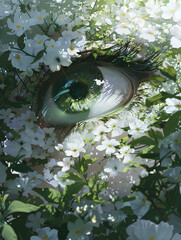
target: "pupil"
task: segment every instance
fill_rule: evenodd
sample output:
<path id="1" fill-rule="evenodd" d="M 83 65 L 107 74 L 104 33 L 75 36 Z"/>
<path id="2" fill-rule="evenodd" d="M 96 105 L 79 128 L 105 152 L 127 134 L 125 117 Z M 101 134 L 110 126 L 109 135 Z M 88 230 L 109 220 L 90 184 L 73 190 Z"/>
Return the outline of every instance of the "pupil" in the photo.
<path id="1" fill-rule="evenodd" d="M 85 83 L 79 81 L 73 82 L 70 87 L 69 90 L 71 91 L 69 92 L 72 98 L 76 100 L 78 100 L 82 99 L 86 97 L 88 93 L 88 85 Z"/>

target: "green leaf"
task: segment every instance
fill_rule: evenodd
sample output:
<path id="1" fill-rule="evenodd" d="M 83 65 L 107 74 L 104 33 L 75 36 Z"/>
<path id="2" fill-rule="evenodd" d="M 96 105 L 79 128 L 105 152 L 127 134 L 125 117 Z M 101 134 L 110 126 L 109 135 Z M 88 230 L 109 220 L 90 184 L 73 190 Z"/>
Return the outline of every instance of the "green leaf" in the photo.
<path id="1" fill-rule="evenodd" d="M 64 198 L 63 200 L 65 204 L 65 208 L 66 210 L 69 206 L 70 201 L 76 196 L 85 184 L 86 183 L 80 182 L 76 182 L 72 184 L 67 184 L 64 190 Z"/>
<path id="2" fill-rule="evenodd" d="M 177 112 L 172 115 L 171 115 L 169 119 L 165 125 L 164 129 L 163 129 L 165 137 L 166 136 L 167 136 L 176 131 L 180 129 L 181 125 L 180 123 L 181 119 L 181 111 L 177 111 Z"/>
<path id="3" fill-rule="evenodd" d="M 61 199 L 61 193 L 58 191 L 54 189 L 48 188 L 33 188 L 33 190 L 39 194 L 44 197 L 44 199 L 48 201 L 48 202 L 55 203 L 60 203 Z"/>
<path id="4" fill-rule="evenodd" d="M 160 69 L 161 73 L 165 76 L 171 79 L 172 80 L 176 81 L 177 79 L 176 71 L 174 67 L 170 66 L 168 66 L 167 69 Z"/>
<path id="5" fill-rule="evenodd" d="M 18 164 L 14 163 L 11 165 L 12 170 L 14 170 L 18 172 L 25 173 L 32 172 L 33 170 L 29 167 L 23 163 Z"/>
<path id="6" fill-rule="evenodd" d="M 22 34 L 17 40 L 18 48 L 19 46 L 20 50 L 23 50 L 25 48 L 24 37 L 25 39 L 25 34 Z"/>
<path id="7" fill-rule="evenodd" d="M 150 76 L 150 81 L 152 85 L 157 86 L 161 84 L 161 83 L 166 81 L 166 79 L 160 76 L 152 76 L 151 78 Z"/>
<path id="8" fill-rule="evenodd" d="M 35 63 L 37 61 L 43 57 L 45 51 L 44 50 L 40 50 L 42 51 L 38 52 L 36 56 L 35 57 L 35 58 L 31 64 Z"/>
<path id="9" fill-rule="evenodd" d="M 7 51 L 3 53 L 0 57 L 0 67 L 5 67 L 7 65 L 10 52 L 11 51 Z"/>
<path id="10" fill-rule="evenodd" d="M 2 234 L 2 238 L 3 236 L 4 240 L 18 240 L 17 236 L 15 232 L 11 226 L 7 224 L 4 224 L 3 227 Z"/>
<path id="11" fill-rule="evenodd" d="M 147 99 L 146 102 L 146 106 L 149 107 L 153 105 L 155 105 L 159 103 L 164 103 L 167 98 L 174 98 L 175 96 L 175 95 L 164 92 L 160 92 L 159 94 Z"/>
<path id="12" fill-rule="evenodd" d="M 30 204 L 24 203 L 20 201 L 16 200 L 15 200 L 12 202 L 11 203 L 7 209 L 4 214 L 5 217 L 13 213 L 20 212 L 29 213 L 35 211 L 37 211 L 40 207 Z"/>
<path id="13" fill-rule="evenodd" d="M 81 176 L 76 173 L 72 172 L 69 172 L 65 173 L 65 174 L 61 176 L 61 178 L 68 179 L 76 181 L 80 181 L 78 182 L 82 181 L 82 178 L 80 177 Z"/>
<path id="14" fill-rule="evenodd" d="M 85 161 L 86 160 L 90 158 L 91 156 L 91 154 L 88 154 L 84 156 Z"/>
<path id="15" fill-rule="evenodd" d="M 146 136 L 143 136 L 130 142 L 129 145 L 131 145 L 131 147 L 142 145 L 150 145 L 148 146 L 153 145 L 155 145 L 155 141 L 152 139 Z"/>

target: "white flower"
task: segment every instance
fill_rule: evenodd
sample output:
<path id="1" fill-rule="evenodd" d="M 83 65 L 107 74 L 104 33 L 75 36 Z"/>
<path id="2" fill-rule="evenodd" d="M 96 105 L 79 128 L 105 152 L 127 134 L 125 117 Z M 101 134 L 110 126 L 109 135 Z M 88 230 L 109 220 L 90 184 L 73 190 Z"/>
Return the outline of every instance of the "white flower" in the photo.
<path id="1" fill-rule="evenodd" d="M 131 154 L 135 152 L 135 151 L 134 149 L 130 149 L 130 147 L 128 146 L 123 146 L 122 148 L 118 150 L 118 153 L 115 153 L 116 157 L 119 158 L 123 159 L 123 163 L 129 163 L 127 162 L 132 161 L 133 158 L 132 158 Z"/>
<path id="2" fill-rule="evenodd" d="M 55 146 L 55 148 L 57 151 L 61 151 L 63 149 L 63 145 L 61 144 L 57 144 L 59 145 Z"/>
<path id="3" fill-rule="evenodd" d="M 71 20 L 68 16 L 62 15 L 60 15 L 56 13 L 53 15 L 53 18 L 58 25 L 61 26 L 67 24 L 71 22 Z"/>
<path id="4" fill-rule="evenodd" d="M 61 45 L 60 47 L 56 47 L 48 48 L 46 52 L 47 52 L 45 56 L 44 57 L 44 63 L 49 66 L 52 72 L 59 71 L 61 69 L 61 65 L 65 66 L 69 66 L 72 62 L 70 58 L 70 57 L 67 52 L 65 52 L 61 49 Z"/>
<path id="5" fill-rule="evenodd" d="M 123 131 L 120 127 L 121 123 L 120 124 L 120 120 L 114 119 L 110 119 L 110 120 L 105 123 L 105 124 L 107 127 L 110 133 L 111 130 L 112 134 L 112 137 L 115 137 L 120 135 L 124 132 Z"/>
<path id="6" fill-rule="evenodd" d="M 24 50 L 29 53 L 29 54 L 34 55 L 36 56 L 38 52 L 39 52 L 44 49 L 44 44 L 47 39 L 48 41 L 48 37 L 44 35 L 35 34 L 37 35 L 32 39 L 27 39 L 25 42 L 26 45 Z"/>
<path id="7" fill-rule="evenodd" d="M 131 207 L 133 211 L 136 215 L 141 217 L 145 215 L 148 211 L 150 207 L 150 203 L 144 195 L 140 192 L 134 192 L 136 193 L 132 194 L 132 196 L 138 196 L 138 198 L 130 202 L 131 206 Z"/>
<path id="8" fill-rule="evenodd" d="M 179 157 L 181 157 L 181 131 L 177 131 L 171 134 L 171 139 L 172 141 L 170 145 L 171 149 L 178 154 Z"/>
<path id="9" fill-rule="evenodd" d="M 114 177 L 118 175 L 117 174 L 120 172 L 124 172 L 122 171 L 124 170 L 126 166 L 120 161 L 116 160 L 118 159 L 112 158 L 111 159 L 110 158 L 104 167 L 104 171 L 108 173 L 109 173 L 110 177 Z"/>
<path id="10" fill-rule="evenodd" d="M 13 23 L 12 21 L 9 17 L 7 20 L 8 27 L 11 29 L 12 34 L 16 34 L 16 35 L 20 36 L 28 29 L 30 25 L 29 24 L 29 17 L 26 12 L 24 15 L 23 13 L 16 12 L 14 15 Z"/>
<path id="11" fill-rule="evenodd" d="M 45 135 L 42 129 L 40 128 L 39 128 L 34 131 L 34 129 L 27 128 L 25 131 L 25 132 L 30 138 L 31 144 L 41 146 L 39 147 L 43 147 L 45 143 L 44 142 Z"/>
<path id="12" fill-rule="evenodd" d="M 175 48 L 180 48 L 181 46 L 181 27 L 179 25 L 175 25 L 170 29 L 171 35 L 172 33 L 171 44 L 174 49 Z"/>
<path id="13" fill-rule="evenodd" d="M 170 226 L 168 223 L 162 222 L 158 225 L 148 220 L 136 220 L 138 221 L 134 223 L 127 227 L 127 234 L 130 236 L 126 239 L 129 240 L 158 240 L 170 240 L 172 236 L 173 228 L 173 226 Z"/>
<path id="14" fill-rule="evenodd" d="M 8 109 L 4 110 L 6 109 L 1 109 L 0 112 L 0 119 L 3 119 L 4 123 L 7 123 L 5 124 L 9 123 L 14 116 L 14 112 L 13 114 L 12 111 L 9 107 Z"/>
<path id="15" fill-rule="evenodd" d="M 17 50 L 18 51 L 11 51 L 9 56 L 8 60 L 10 60 L 13 66 L 14 67 L 20 70 L 21 71 L 25 71 L 29 65 L 33 62 L 33 57 L 26 55 L 24 53 Z"/>
<path id="16" fill-rule="evenodd" d="M 159 33 L 154 26 L 150 25 L 148 25 L 148 26 L 141 29 L 140 38 L 142 38 L 149 41 L 150 42 L 152 42 L 156 40 L 156 35 L 159 34 Z"/>
<path id="17" fill-rule="evenodd" d="M 21 147 L 20 143 L 15 140 L 7 140 L 4 142 L 4 146 L 3 151 L 6 155 L 10 155 L 14 157 L 17 157 L 19 154 Z"/>
<path id="18" fill-rule="evenodd" d="M 174 98 L 168 98 L 167 97 L 166 102 L 168 106 L 165 106 L 164 109 L 167 113 L 173 113 L 177 111 L 181 110 L 181 100 Z"/>
<path id="19" fill-rule="evenodd" d="M 100 151 L 106 150 L 106 154 L 110 154 L 109 155 L 115 152 L 116 151 L 115 146 L 118 146 L 119 144 L 120 143 L 116 140 L 114 139 L 108 140 L 110 139 L 107 139 L 103 141 L 102 144 L 103 145 L 99 145 L 95 148 Z"/>
<path id="20" fill-rule="evenodd" d="M 47 164 L 43 165 L 46 166 L 44 167 L 50 169 L 54 167 L 55 166 L 57 166 L 57 161 L 53 158 L 51 159 L 50 160 Z"/>
<path id="21" fill-rule="evenodd" d="M 7 182 L 7 189 L 8 187 L 7 191 L 8 193 L 17 194 L 20 192 L 24 192 L 33 188 L 34 186 L 33 187 L 30 181 L 29 183 L 29 178 L 27 177 L 25 178 L 16 178 L 12 181 L 11 182 Z"/>
<path id="22" fill-rule="evenodd" d="M 102 140 L 103 137 L 105 140 L 106 136 L 106 133 L 109 131 L 107 127 L 106 127 L 102 124 L 100 125 L 94 130 L 93 129 L 93 133 L 95 136 L 95 141 L 99 141 Z"/>
<path id="23" fill-rule="evenodd" d="M 131 136 L 132 134 L 132 137 L 137 138 L 142 136 L 145 135 L 145 131 L 149 130 L 148 129 L 148 124 L 147 124 L 142 121 L 137 119 L 135 122 L 129 122 L 130 131 L 129 129 L 128 132 Z"/>
<path id="24" fill-rule="evenodd" d="M 4 19 L 2 18 L 9 16 L 12 12 L 11 6 L 8 4 L 0 3 L 0 19 Z"/>
<path id="25" fill-rule="evenodd" d="M 38 228 L 40 228 L 43 222 L 43 218 L 41 218 L 41 212 L 36 212 L 35 214 L 31 213 L 33 214 L 28 215 L 27 220 L 29 221 L 26 223 L 26 227 L 31 228 L 32 228 L 33 232 L 34 231 Z"/>
<path id="26" fill-rule="evenodd" d="M 59 187 L 65 188 L 66 185 L 72 183 L 74 183 L 74 181 L 67 179 L 61 178 L 63 174 L 64 176 L 65 172 L 60 171 L 52 177 L 55 178 L 48 183 L 55 187 L 61 186 Z"/>
<path id="27" fill-rule="evenodd" d="M 41 183 L 44 179 L 42 175 L 40 173 L 39 175 L 37 171 L 32 171 L 34 172 L 29 172 L 27 175 L 27 176 L 29 179 L 29 181 L 33 187 Z"/>
<path id="28" fill-rule="evenodd" d="M 174 168 L 170 168 L 166 170 L 163 172 L 163 176 L 167 177 L 170 181 L 175 183 L 180 182 L 181 182 L 181 167 L 178 166 Z"/>
<path id="29" fill-rule="evenodd" d="M 172 2 L 167 3 L 167 5 L 162 7 L 162 16 L 164 19 L 168 19 L 173 18 L 173 20 L 177 22 L 181 19 L 180 17 L 180 13 L 181 7 L 180 3 L 177 3 L 172 1 Z"/>
<path id="30" fill-rule="evenodd" d="M 53 179 L 53 175 L 50 171 L 50 169 L 43 168 L 45 169 L 43 169 L 44 177 L 45 179 L 49 181 L 52 179 Z"/>
<path id="31" fill-rule="evenodd" d="M 48 15 L 48 13 L 44 10 L 43 10 L 40 12 L 36 10 L 34 11 L 32 11 L 28 14 L 30 14 L 31 18 L 29 22 L 30 22 L 30 25 L 43 24 L 44 22 L 44 17 L 45 19 Z"/>
<path id="32" fill-rule="evenodd" d="M 180 240 L 181 238 L 181 234 L 176 233 L 173 237 L 172 240 Z"/>
<path id="33" fill-rule="evenodd" d="M 74 223 L 72 222 L 68 222 L 67 226 L 68 228 L 69 233 L 67 237 L 67 239 L 72 240 L 87 240 L 89 239 L 87 235 L 89 235 L 91 231 L 93 226 L 92 227 L 92 223 L 89 222 L 85 223 L 80 219 L 77 219 Z"/>
<path id="34" fill-rule="evenodd" d="M 63 161 L 61 161 L 57 162 L 57 165 L 62 167 L 62 172 L 65 172 L 69 170 L 72 164 L 73 166 L 74 162 L 74 161 L 69 158 L 63 158 Z"/>
<path id="35" fill-rule="evenodd" d="M 4 165 L 0 162 L 0 184 L 4 183 L 6 180 L 7 175 L 6 172 L 6 166 Z"/>
<path id="36" fill-rule="evenodd" d="M 23 126 L 25 126 L 25 128 L 32 128 L 34 126 L 34 122 L 37 120 L 36 117 L 35 113 L 29 110 L 27 110 L 26 113 L 22 113 L 19 119 Z"/>
<path id="37" fill-rule="evenodd" d="M 168 222 L 169 224 L 174 226 L 174 233 L 181 233 L 181 227 L 180 229 L 181 223 L 181 217 L 179 217 L 173 214 L 172 214 L 168 216 L 169 221 Z"/>
<path id="38" fill-rule="evenodd" d="M 85 152 L 87 151 L 83 148 L 84 146 L 84 142 L 81 140 L 77 139 L 76 143 L 75 141 L 73 142 L 69 142 L 64 145 L 65 154 L 68 156 L 77 157 L 80 155 L 80 152 Z"/>
<path id="39" fill-rule="evenodd" d="M 33 236 L 29 239 L 32 240 L 58 240 L 58 230 L 54 229 L 50 229 L 49 227 L 45 227 L 41 229 L 37 229 L 36 231 L 38 234 L 38 236 Z"/>

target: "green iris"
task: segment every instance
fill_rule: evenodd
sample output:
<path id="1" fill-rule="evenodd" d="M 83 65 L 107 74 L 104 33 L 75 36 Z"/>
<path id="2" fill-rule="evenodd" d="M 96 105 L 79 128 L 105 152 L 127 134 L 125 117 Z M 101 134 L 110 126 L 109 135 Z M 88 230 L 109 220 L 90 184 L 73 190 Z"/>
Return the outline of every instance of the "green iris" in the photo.
<path id="1" fill-rule="evenodd" d="M 92 105 L 96 102 L 97 98 L 100 94 L 103 86 L 97 85 L 95 80 L 98 79 L 102 81 L 103 77 L 101 72 L 96 65 L 92 65 L 87 63 L 84 63 L 77 66 L 70 67 L 68 72 L 62 72 L 54 83 L 52 87 L 51 97 L 52 101 L 56 104 L 57 108 L 67 113 L 75 113 L 89 111 Z"/>

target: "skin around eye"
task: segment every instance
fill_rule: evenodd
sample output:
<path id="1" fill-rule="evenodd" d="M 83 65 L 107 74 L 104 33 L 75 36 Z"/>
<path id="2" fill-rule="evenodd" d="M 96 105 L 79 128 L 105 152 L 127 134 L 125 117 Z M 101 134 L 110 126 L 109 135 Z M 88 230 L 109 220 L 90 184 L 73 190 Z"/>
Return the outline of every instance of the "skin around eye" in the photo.
<path id="1" fill-rule="evenodd" d="M 82 63 L 76 64 L 72 67 L 68 68 L 66 72 L 61 71 L 51 76 L 53 82 L 47 90 L 43 98 L 42 106 L 40 109 L 40 116 L 42 121 L 51 126 L 65 125 L 85 120 L 97 118 L 105 116 L 119 109 L 127 104 L 133 98 L 135 91 L 135 80 L 133 75 L 128 73 L 124 69 L 116 65 L 99 62 L 91 64 L 93 63 Z M 55 75 L 56 80 L 53 79 Z"/>

